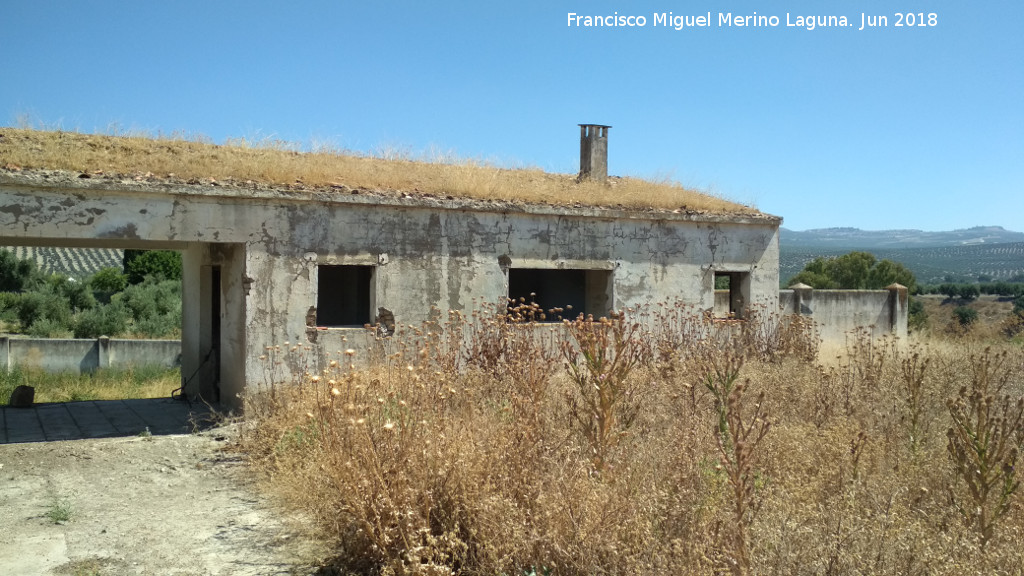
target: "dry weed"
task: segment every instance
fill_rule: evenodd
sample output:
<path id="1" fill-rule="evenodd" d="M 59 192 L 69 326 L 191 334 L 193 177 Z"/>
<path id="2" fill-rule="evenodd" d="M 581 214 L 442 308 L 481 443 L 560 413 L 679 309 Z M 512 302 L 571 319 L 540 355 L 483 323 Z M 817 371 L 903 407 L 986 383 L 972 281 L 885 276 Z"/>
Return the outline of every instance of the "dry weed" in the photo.
<path id="1" fill-rule="evenodd" d="M 0 127 L 0 169 L 61 169 L 93 174 L 124 174 L 146 180 L 172 177 L 195 182 L 227 181 L 245 185 L 255 182 L 277 186 L 340 187 L 479 199 L 549 204 L 661 209 L 764 217 L 755 209 L 672 183 L 630 178 L 614 178 L 607 184 L 588 181 L 578 182 L 575 175 L 553 174 L 534 169 L 507 169 L 472 160 L 434 159 L 423 161 L 409 159 L 407 155 L 386 153 L 370 157 L 322 147 L 312 152 L 300 152 L 298 145 L 273 139 L 257 141 L 235 139 L 222 146 L 186 136 L 106 135 Z"/>
<path id="2" fill-rule="evenodd" d="M 983 348 L 942 342 L 905 346 L 855 335 L 840 359 L 814 360 L 802 354 L 774 354 L 764 342 L 782 342 L 770 332 L 701 318 L 671 320 L 693 340 L 649 328 L 652 315 L 626 312 L 616 337 L 614 320 L 587 326 L 597 339 L 573 344 L 577 374 L 559 353 L 558 340 L 574 341 L 564 325 L 508 320 L 504 306 L 483 318 L 450 317 L 424 326 L 399 329 L 374 367 L 356 370 L 344 352 L 298 382 L 280 383 L 249 399 L 244 448 L 275 489 L 317 517 L 317 530 L 336 544 L 333 567 L 359 574 L 666 574 L 1021 574 L 1024 513 L 1019 505 L 1017 455 L 1021 439 L 1017 403 L 997 399 L 1024 396 L 1024 352 L 1018 347 Z M 608 435 L 584 434 L 567 398 L 576 398 L 576 416 L 585 415 L 581 379 L 600 400 L 601 374 L 617 375 L 621 394 L 588 417 L 595 423 L 608 408 Z M 266 359 L 296 366 L 321 366 L 301 357 L 310 351 L 285 345 Z M 971 439 L 986 435 L 1002 446 L 986 451 L 988 462 L 974 461 Z M 991 403 L 972 400 L 971 393 L 987 381 Z M 985 499 L 973 501 L 971 483 L 992 486 Z M 587 369 L 585 350 L 605 358 Z M 628 370 L 611 371 L 620 350 Z M 462 339 L 463 355 L 453 361 L 454 340 Z M 662 318 L 673 318 L 672 305 L 656 308 Z M 989 407 L 987 424 L 978 424 L 980 411 Z M 974 479 L 970 465 L 990 472 Z M 969 512 L 980 506 L 987 510 L 983 519 Z M 954 395 L 953 411 L 942 403 Z"/>

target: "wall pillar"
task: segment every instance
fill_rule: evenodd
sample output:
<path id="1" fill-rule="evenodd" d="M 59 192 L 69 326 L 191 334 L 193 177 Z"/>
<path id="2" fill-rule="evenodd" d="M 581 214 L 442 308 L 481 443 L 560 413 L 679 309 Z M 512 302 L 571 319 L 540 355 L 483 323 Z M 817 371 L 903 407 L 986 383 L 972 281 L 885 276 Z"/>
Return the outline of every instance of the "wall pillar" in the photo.
<path id="1" fill-rule="evenodd" d="M 206 246 L 202 244 L 192 244 L 182 252 L 182 327 L 181 350 L 181 369 L 183 393 L 191 398 L 203 397 L 204 388 L 201 370 L 203 362 L 200 337 L 202 325 L 201 310 L 204 295 L 202 291 L 201 270 L 207 254 Z"/>
<path id="2" fill-rule="evenodd" d="M 249 276 L 247 270 L 247 247 L 243 244 L 217 245 L 217 257 L 214 263 L 220 266 L 220 327 L 219 400 L 222 406 L 231 409 L 241 409 L 248 376 L 246 368 L 248 356 L 263 354 L 260 350 L 249 351 L 246 329 L 247 321 L 247 299 L 253 284 L 257 282 L 268 283 L 269 279 L 255 279 Z"/>
<path id="3" fill-rule="evenodd" d="M 893 335 L 899 338 L 906 338 L 908 334 L 908 300 L 909 296 L 907 287 L 897 283 L 893 283 L 885 288 L 889 291 L 889 295 L 890 321 L 891 319 L 890 331 Z"/>
<path id="4" fill-rule="evenodd" d="M 100 336 L 97 340 L 97 369 L 107 369 L 111 367 L 110 348 L 110 338 L 107 336 Z"/>
<path id="5" fill-rule="evenodd" d="M 797 315 L 809 315 L 813 312 L 808 305 L 812 299 L 812 287 L 802 283 L 798 283 L 789 287 L 793 292 L 793 307 L 792 314 Z"/>
<path id="6" fill-rule="evenodd" d="M 10 362 L 10 338 L 6 336 L 0 336 L 0 369 L 6 372 L 10 372 L 11 365 Z"/>

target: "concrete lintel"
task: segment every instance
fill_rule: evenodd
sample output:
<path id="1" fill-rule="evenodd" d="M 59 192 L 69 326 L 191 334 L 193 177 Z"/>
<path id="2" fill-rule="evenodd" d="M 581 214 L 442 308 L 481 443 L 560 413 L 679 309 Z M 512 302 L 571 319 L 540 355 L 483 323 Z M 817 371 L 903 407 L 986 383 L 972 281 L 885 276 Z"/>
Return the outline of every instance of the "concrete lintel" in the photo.
<path id="1" fill-rule="evenodd" d="M 615 270 L 618 266 L 617 262 L 605 260 L 545 259 L 523 258 L 511 258 L 511 263 L 510 268 L 517 269 L 555 269 L 578 270 Z"/>
<path id="2" fill-rule="evenodd" d="M 318 255 L 314 263 L 320 265 L 347 265 L 370 266 L 375 266 L 387 263 L 387 255 L 374 253 L 363 252 L 363 253 L 348 255 Z"/>

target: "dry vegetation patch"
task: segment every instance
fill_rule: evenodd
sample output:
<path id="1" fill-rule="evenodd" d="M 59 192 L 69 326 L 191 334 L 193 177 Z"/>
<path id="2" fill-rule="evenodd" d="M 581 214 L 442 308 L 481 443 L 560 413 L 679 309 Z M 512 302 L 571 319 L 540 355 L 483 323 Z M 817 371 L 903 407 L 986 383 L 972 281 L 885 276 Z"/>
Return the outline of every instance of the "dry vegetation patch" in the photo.
<path id="1" fill-rule="evenodd" d="M 278 492 L 317 518 L 321 536 L 335 544 L 335 568 L 344 573 L 421 574 L 1019 574 L 1024 555 L 1018 544 L 1024 533 L 1016 463 L 1024 427 L 1012 411 L 1024 393 L 1024 352 L 1018 347 L 984 348 L 976 344 L 899 344 L 854 333 L 843 355 L 821 364 L 809 327 L 763 328 L 774 323 L 713 323 L 679 308 L 663 307 L 654 312 L 574 325 L 511 323 L 479 316 L 471 324 L 455 314 L 448 324 L 403 329 L 380 347 L 374 369 L 356 369 L 352 351 L 317 360 L 300 347 L 267 349 L 267 361 L 311 366 L 302 381 L 275 383 L 249 400 L 243 446 Z M 999 452 L 963 442 L 972 434 L 1001 439 Z M 466 356 L 452 342 L 470 341 Z M 971 474 L 972 466 L 990 471 L 983 477 Z"/>
<path id="2" fill-rule="evenodd" d="M 130 398 L 165 398 L 181 386 L 180 368 L 166 368 L 157 366 L 123 369 L 106 369 L 84 374 L 68 372 L 52 373 L 36 368 L 19 368 L 0 371 L 0 405 L 6 404 L 13 390 L 19 385 L 32 386 L 35 391 L 34 402 L 39 403 L 68 402 L 92 400 L 110 400 Z"/>
<path id="3" fill-rule="evenodd" d="M 919 295 L 913 297 L 922 300 L 927 320 L 921 330 L 933 337 L 943 339 L 956 339 L 965 338 L 969 340 L 988 341 L 999 341 L 1023 332 L 1019 329 L 1009 330 L 1013 325 L 1020 324 L 1019 316 L 1013 313 L 1014 305 L 1012 299 L 993 295 L 983 295 L 971 301 L 936 295 Z M 966 327 L 957 318 L 955 311 L 962 306 L 977 312 L 976 320 Z"/>
<path id="4" fill-rule="evenodd" d="M 117 173 L 149 178 L 167 178 L 202 181 L 256 182 L 275 186 L 338 187 L 492 200 L 563 205 L 605 206 L 638 209 L 651 208 L 713 214 L 764 216 L 755 209 L 669 182 L 656 182 L 635 178 L 612 178 L 608 184 L 577 182 L 575 176 L 548 173 L 535 169 L 508 169 L 470 160 L 443 158 L 433 162 L 399 158 L 368 157 L 330 148 L 301 153 L 296 145 L 273 140 L 258 142 L 234 140 L 223 146 L 185 137 L 114 136 L 58 131 L 41 131 L 0 127 L 0 167 L 9 170 L 32 169 L 57 169 L 88 173 Z"/>

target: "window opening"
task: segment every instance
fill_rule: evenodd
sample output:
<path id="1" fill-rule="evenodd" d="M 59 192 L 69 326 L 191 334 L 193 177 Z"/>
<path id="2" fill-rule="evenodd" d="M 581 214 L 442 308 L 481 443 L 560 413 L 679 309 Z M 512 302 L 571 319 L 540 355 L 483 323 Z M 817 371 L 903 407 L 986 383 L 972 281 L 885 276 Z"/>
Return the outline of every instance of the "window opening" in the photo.
<path id="1" fill-rule="evenodd" d="M 714 277 L 714 316 L 718 318 L 729 318 L 740 319 L 744 317 L 744 311 L 749 290 L 749 274 L 738 272 L 715 272 Z"/>
<path id="2" fill-rule="evenodd" d="M 509 286 L 510 310 L 522 304 L 536 303 L 544 317 L 532 318 L 540 321 L 557 322 L 563 319 L 574 320 L 579 314 L 599 316 L 607 314 L 612 307 L 611 290 L 611 272 L 603 270 L 565 269 L 509 269 Z"/>
<path id="3" fill-rule="evenodd" d="M 318 269 L 317 304 L 317 315 L 316 322 L 318 326 L 332 327 L 363 326 L 371 321 L 373 266 L 343 265 L 320 265 Z"/>

